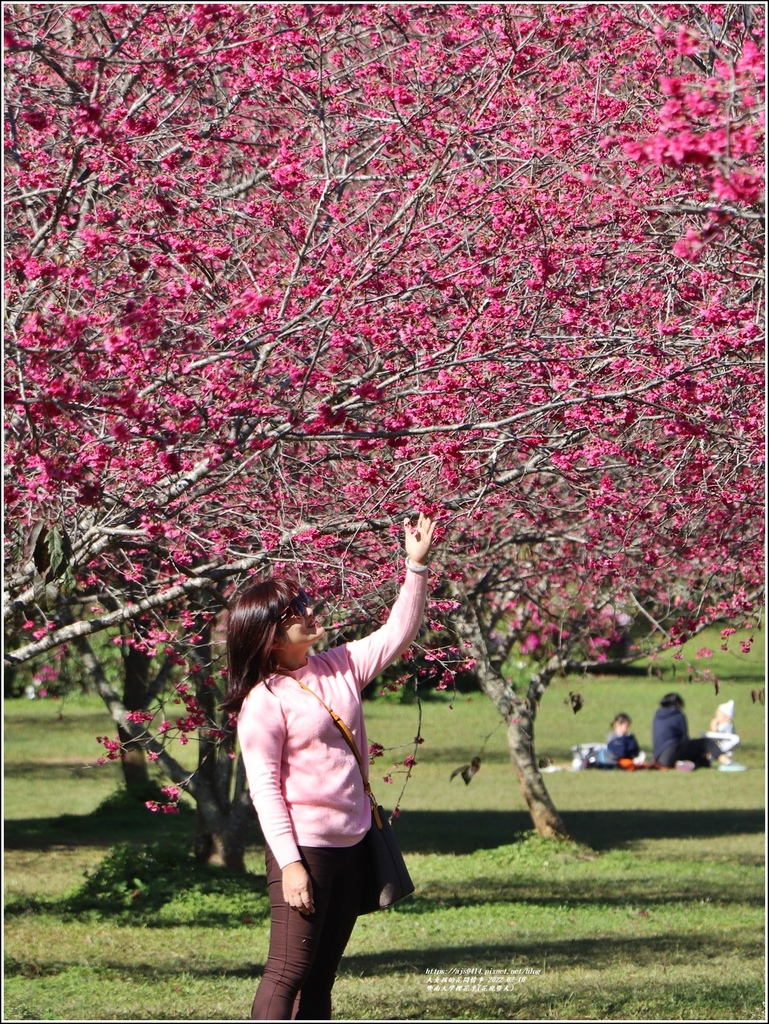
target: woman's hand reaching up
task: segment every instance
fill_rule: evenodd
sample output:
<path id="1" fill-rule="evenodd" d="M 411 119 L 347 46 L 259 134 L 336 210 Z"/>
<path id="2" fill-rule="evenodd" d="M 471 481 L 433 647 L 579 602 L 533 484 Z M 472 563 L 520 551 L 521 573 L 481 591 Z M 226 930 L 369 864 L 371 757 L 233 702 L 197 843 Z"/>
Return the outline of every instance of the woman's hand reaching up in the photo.
<path id="1" fill-rule="evenodd" d="M 427 560 L 431 549 L 436 521 L 420 512 L 416 526 L 413 528 L 409 519 L 404 520 L 404 540 L 407 557 L 413 566 L 423 566 L 427 564 Z"/>

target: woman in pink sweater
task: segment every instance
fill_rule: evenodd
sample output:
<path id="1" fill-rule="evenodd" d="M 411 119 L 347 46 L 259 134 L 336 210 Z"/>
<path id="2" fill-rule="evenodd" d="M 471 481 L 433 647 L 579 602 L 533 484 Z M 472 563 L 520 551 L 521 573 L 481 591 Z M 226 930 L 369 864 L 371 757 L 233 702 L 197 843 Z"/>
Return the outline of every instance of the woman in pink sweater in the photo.
<path id="1" fill-rule="evenodd" d="M 266 866 L 271 905 L 270 950 L 250 1016 L 259 1020 L 331 1019 L 331 992 L 340 960 L 356 920 L 363 882 L 362 841 L 371 824 L 371 808 L 356 759 L 318 696 L 348 724 L 361 751 L 368 750 L 360 691 L 410 646 L 422 620 L 427 586 L 427 560 L 436 524 L 421 514 L 415 528 L 404 522 L 407 576 L 386 623 L 366 638 L 310 655 L 309 650 L 326 632 L 316 621 L 306 594 L 287 580 L 274 578 L 252 586 L 232 604 L 228 626 L 229 684 L 223 707 L 238 712 L 238 735 L 254 804 L 266 842 Z"/>

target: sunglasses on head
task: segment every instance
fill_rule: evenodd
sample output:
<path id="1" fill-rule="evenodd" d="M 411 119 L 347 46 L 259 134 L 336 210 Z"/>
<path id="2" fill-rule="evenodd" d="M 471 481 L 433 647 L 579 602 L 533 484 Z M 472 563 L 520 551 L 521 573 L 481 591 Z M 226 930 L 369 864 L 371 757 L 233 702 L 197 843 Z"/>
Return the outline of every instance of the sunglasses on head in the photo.
<path id="1" fill-rule="evenodd" d="M 290 617 L 305 617 L 312 607 L 312 603 L 308 595 L 301 589 L 298 594 L 291 601 L 282 613 L 280 617 L 281 622 Z"/>

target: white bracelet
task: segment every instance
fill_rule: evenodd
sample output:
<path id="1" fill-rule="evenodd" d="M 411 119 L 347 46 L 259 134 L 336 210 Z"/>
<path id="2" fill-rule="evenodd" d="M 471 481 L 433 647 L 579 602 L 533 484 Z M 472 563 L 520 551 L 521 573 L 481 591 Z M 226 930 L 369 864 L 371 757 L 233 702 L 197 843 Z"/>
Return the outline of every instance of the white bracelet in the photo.
<path id="1" fill-rule="evenodd" d="M 408 556 L 406 556 L 405 562 L 407 569 L 417 573 L 421 573 L 428 570 L 428 565 L 417 566 L 413 564 Z"/>

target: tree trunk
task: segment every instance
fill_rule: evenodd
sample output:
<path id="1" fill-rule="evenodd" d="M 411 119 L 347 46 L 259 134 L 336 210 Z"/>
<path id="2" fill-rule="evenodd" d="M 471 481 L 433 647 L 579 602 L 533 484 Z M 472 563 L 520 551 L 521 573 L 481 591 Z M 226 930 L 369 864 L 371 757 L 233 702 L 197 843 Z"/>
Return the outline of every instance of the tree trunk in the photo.
<path id="1" fill-rule="evenodd" d="M 512 765 L 537 833 L 547 838 L 556 838 L 573 841 L 553 803 L 538 767 L 534 744 L 534 721 L 536 704 L 531 698 L 523 700 L 516 695 L 511 684 L 504 680 L 492 663 L 476 612 L 471 602 L 465 601 L 464 608 L 468 614 L 456 618 L 457 629 L 471 644 L 481 689 L 492 702 L 507 724 L 508 730 L 508 744 Z"/>
<path id="2" fill-rule="evenodd" d="M 123 703 L 127 711 L 137 711 L 144 710 L 147 698 L 151 657 L 129 644 L 123 647 L 124 684 Z M 118 733 L 123 747 L 121 763 L 125 785 L 129 792 L 135 792 L 142 799 L 149 783 L 149 777 L 144 746 L 141 742 L 133 741 L 123 726 L 118 724 Z"/>
<path id="3" fill-rule="evenodd" d="M 223 816 L 217 815 L 217 822 L 211 823 L 199 803 L 197 810 L 194 849 L 194 854 L 197 860 L 226 867 L 234 871 L 242 872 L 246 870 L 244 857 L 247 837 L 247 822 L 232 812 L 225 820 L 221 820 Z"/>
<path id="4" fill-rule="evenodd" d="M 234 738 L 213 752 L 211 736 L 201 731 L 201 738 L 206 735 L 206 769 L 200 777 L 175 760 L 158 737 L 147 734 L 145 726 L 125 720 L 126 708 L 117 692 L 108 681 L 101 665 L 91 649 L 86 638 L 82 637 L 76 643 L 86 666 L 106 706 L 121 732 L 134 742 L 140 743 L 157 756 L 156 765 L 174 784 L 185 789 L 197 804 L 197 815 L 194 851 L 199 860 L 223 865 L 238 871 L 245 871 L 244 857 L 249 823 L 254 819 L 254 811 L 247 789 L 242 759 L 238 757 L 232 796 L 219 799 L 233 775 L 232 759 L 227 755 L 234 750 Z M 217 780 L 212 753 L 218 753 L 221 758 L 220 765 L 226 773 L 226 781 Z"/>
<path id="5" fill-rule="evenodd" d="M 194 853 L 197 860 L 226 867 L 241 872 L 246 871 L 244 857 L 248 838 L 249 826 L 256 816 L 245 782 L 245 773 L 240 756 L 235 777 L 234 794 L 222 804 L 213 788 L 204 780 L 196 777 L 195 794 L 197 812 L 194 843 Z"/>
<path id="6" fill-rule="evenodd" d="M 481 687 L 507 723 L 508 747 L 513 768 L 537 833 L 547 838 L 573 839 L 564 824 L 550 796 L 538 767 L 534 744 L 534 720 L 527 703 L 516 697 L 511 688 L 498 675 L 491 676 L 479 666 L 479 680 Z"/>
<path id="7" fill-rule="evenodd" d="M 198 767 L 196 777 L 198 789 L 194 852 L 198 860 L 221 865 L 237 871 L 245 872 L 244 856 L 249 823 L 254 817 L 253 807 L 246 787 L 241 758 L 235 759 L 235 733 L 230 729 L 227 738 L 222 739 L 218 730 L 201 729 L 199 733 Z M 199 622 L 198 629 L 201 639 L 196 648 L 196 655 L 202 668 L 196 675 L 196 698 L 212 724 L 217 721 L 217 702 L 214 689 L 207 683 L 213 674 L 213 656 L 211 648 L 212 622 L 208 620 Z"/>
<path id="8" fill-rule="evenodd" d="M 255 819 L 255 813 L 247 787 L 242 757 L 238 757 L 233 790 L 230 794 L 233 761 L 228 755 L 234 748 L 234 736 L 231 741 L 208 752 L 199 765 L 196 781 L 196 818 L 194 848 L 195 857 L 200 861 L 224 866 L 235 871 L 246 872 L 244 857 L 250 823 Z M 204 745 L 204 738 L 201 734 L 201 755 Z"/>
<path id="9" fill-rule="evenodd" d="M 127 790 L 135 792 L 139 799 L 144 799 L 149 781 L 143 741 L 134 739 L 124 722 L 114 715 L 121 744 L 121 765 Z M 147 677 L 149 662 L 145 655 L 129 658 L 124 654 L 124 689 L 121 710 L 142 710 L 146 699 Z M 95 684 L 100 694 L 109 693 L 117 699 L 106 679 L 102 666 L 85 637 L 75 638 L 74 644 L 78 649 L 87 674 Z M 133 655 L 140 653 L 130 649 Z"/>
<path id="10" fill-rule="evenodd" d="M 535 828 L 538 834 L 547 838 L 572 839 L 553 803 L 538 767 L 533 742 L 533 720 L 528 711 L 519 710 L 516 715 L 506 718 L 508 728 L 507 732 L 511 761 Z"/>

